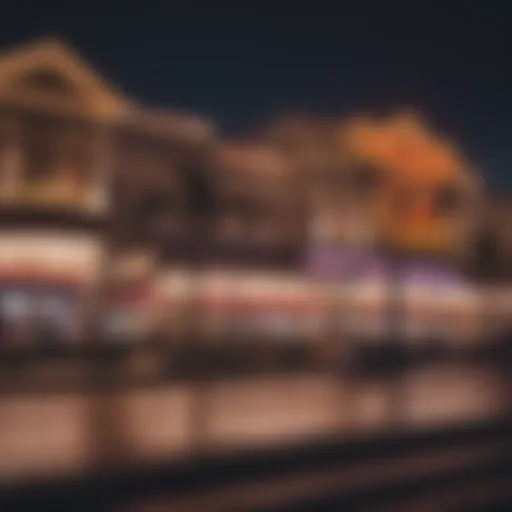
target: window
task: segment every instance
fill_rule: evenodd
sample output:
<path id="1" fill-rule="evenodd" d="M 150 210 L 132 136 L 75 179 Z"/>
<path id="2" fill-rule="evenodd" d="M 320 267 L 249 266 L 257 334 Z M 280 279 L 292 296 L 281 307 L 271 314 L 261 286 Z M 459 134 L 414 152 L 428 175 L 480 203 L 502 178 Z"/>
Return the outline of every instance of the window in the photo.
<path id="1" fill-rule="evenodd" d="M 396 212 L 398 216 L 410 214 L 418 200 L 419 191 L 412 188 L 404 188 L 399 191 L 394 198 L 394 207 Z"/>
<path id="2" fill-rule="evenodd" d="M 86 132 L 83 126 L 67 122 L 54 117 L 32 114 L 27 114 L 23 120 L 23 143 L 26 160 L 26 171 L 29 179 L 45 179 L 58 176 L 76 179 L 83 177 L 89 165 Z"/>
<path id="3" fill-rule="evenodd" d="M 277 222 L 270 219 L 264 219 L 253 223 L 253 237 L 255 241 L 259 243 L 264 244 L 275 241 L 279 236 L 280 227 Z"/>
<path id="4" fill-rule="evenodd" d="M 54 160 L 52 149 L 54 146 L 54 132 L 52 124 L 46 120 L 35 116 L 26 118 L 24 125 L 24 142 L 27 164 L 26 172 L 29 178 L 33 178 L 38 179 L 48 174 Z"/>
<path id="5" fill-rule="evenodd" d="M 30 305 L 29 302 L 29 298 L 25 292 L 13 290 L 4 293 L 0 300 L 0 307 L 2 315 L 7 321 L 18 321 L 24 319 L 28 313 Z"/>
<path id="6" fill-rule="evenodd" d="M 210 178 L 205 170 L 197 167 L 189 166 L 185 172 L 185 189 L 191 211 L 196 216 L 202 218 L 207 218 L 212 212 L 215 206 L 215 201 L 213 183 L 210 182 Z"/>
<path id="7" fill-rule="evenodd" d="M 367 165 L 362 165 L 352 171 L 351 178 L 352 185 L 356 193 L 368 194 L 376 192 L 381 183 L 382 177 L 380 171 L 375 167 Z"/>
<path id="8" fill-rule="evenodd" d="M 333 212 L 317 212 L 311 221 L 310 228 L 310 237 L 315 241 L 332 241 L 336 239 L 338 232 L 338 225 L 336 217 Z"/>
<path id="9" fill-rule="evenodd" d="M 36 91 L 47 95 L 51 95 L 57 97 L 73 97 L 75 93 L 74 87 L 61 75 L 55 70 L 42 68 L 30 72 L 21 77 L 18 81 L 17 87 L 25 90 Z"/>
<path id="10" fill-rule="evenodd" d="M 171 210 L 171 205 L 169 200 L 166 195 L 162 194 L 161 191 L 153 190 L 148 192 L 140 199 L 136 214 L 141 221 L 150 223 L 161 216 L 165 212 Z"/>
<path id="11" fill-rule="evenodd" d="M 219 219 L 218 226 L 218 233 L 221 238 L 232 239 L 238 239 L 242 237 L 244 233 L 244 222 L 243 218 L 239 215 L 233 214 L 225 214 Z"/>
<path id="12" fill-rule="evenodd" d="M 434 203 L 433 207 L 436 214 L 443 215 L 448 215 L 457 212 L 461 207 L 463 202 L 463 198 L 461 193 L 455 185 L 451 184 L 447 184 L 438 189 L 435 193 L 434 198 Z"/>

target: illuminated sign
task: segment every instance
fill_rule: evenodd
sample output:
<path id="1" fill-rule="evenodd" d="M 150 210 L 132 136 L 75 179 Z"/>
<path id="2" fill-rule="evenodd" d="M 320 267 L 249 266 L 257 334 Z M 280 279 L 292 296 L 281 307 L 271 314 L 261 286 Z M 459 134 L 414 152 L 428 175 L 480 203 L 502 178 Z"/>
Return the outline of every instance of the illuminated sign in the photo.
<path id="1" fill-rule="evenodd" d="M 307 252 L 305 265 L 308 272 L 322 278 L 361 277 L 369 278 L 374 277 L 378 278 L 386 276 L 386 261 L 380 256 L 373 252 L 358 250 L 354 250 L 333 246 L 316 246 Z"/>
<path id="2" fill-rule="evenodd" d="M 416 261 L 409 261 L 402 264 L 400 270 L 401 280 L 406 284 L 426 288 L 441 288 L 454 289 L 463 287 L 467 284 L 461 274 L 443 265 L 428 262 Z"/>
<path id="3" fill-rule="evenodd" d="M 16 232 L 0 233 L 0 272 L 3 276 L 37 278 L 65 276 L 69 278 L 93 278 L 97 273 L 101 258 L 103 246 L 99 237 L 83 235 L 68 234 L 56 232 L 39 232 L 22 231 Z"/>

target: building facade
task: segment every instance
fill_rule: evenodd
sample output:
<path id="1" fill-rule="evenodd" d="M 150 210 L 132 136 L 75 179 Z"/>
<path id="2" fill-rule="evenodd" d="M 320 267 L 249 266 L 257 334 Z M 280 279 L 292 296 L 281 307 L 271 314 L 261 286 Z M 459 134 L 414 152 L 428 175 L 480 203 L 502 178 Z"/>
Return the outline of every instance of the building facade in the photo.
<path id="1" fill-rule="evenodd" d="M 202 153 L 213 136 L 211 126 L 197 118 L 144 110 L 112 89 L 69 48 L 57 41 L 45 40 L 5 53 L 0 59 L 1 78 L 0 83 L 0 220 L 2 289 L 0 295 L 5 344 L 39 344 L 52 339 L 71 340 L 79 344 L 88 337 L 91 326 L 103 321 L 117 325 L 123 309 L 131 312 L 124 317 L 132 318 L 132 332 L 145 322 L 148 288 L 156 253 L 155 238 L 182 231 L 187 224 L 186 181 L 191 172 L 200 173 Z"/>
<path id="2" fill-rule="evenodd" d="M 280 339 L 280 347 L 300 338 L 311 346 L 333 329 L 326 317 L 339 314 L 339 304 L 360 304 L 343 323 L 379 331 L 385 282 L 381 254 L 389 249 L 382 237 L 383 204 L 392 204 L 395 226 L 418 215 L 422 222 L 443 226 L 446 246 L 440 258 L 461 270 L 475 240 L 470 228 L 479 224 L 479 190 L 469 172 L 446 170 L 440 144 L 406 116 L 383 123 L 342 122 L 293 116 L 279 118 L 243 140 L 223 140 L 210 122 L 193 116 L 144 108 L 109 85 L 71 49 L 57 40 L 43 40 L 0 55 L 0 306 L 3 346 L 45 346 L 56 342 L 78 347 L 104 337 L 110 340 L 149 339 L 151 332 L 167 340 L 210 339 L 259 339 L 252 347 Z M 423 152 L 426 143 L 436 147 L 432 166 L 443 170 L 412 181 L 396 171 L 416 149 Z M 390 159 L 378 148 L 392 147 L 391 138 L 403 144 Z M 374 312 L 375 323 L 361 321 L 368 310 Z M 353 141 L 363 133 L 361 150 L 355 151 Z M 410 224 L 408 234 L 417 234 L 418 226 Z M 359 287 L 350 298 L 348 290 L 359 283 Z"/>

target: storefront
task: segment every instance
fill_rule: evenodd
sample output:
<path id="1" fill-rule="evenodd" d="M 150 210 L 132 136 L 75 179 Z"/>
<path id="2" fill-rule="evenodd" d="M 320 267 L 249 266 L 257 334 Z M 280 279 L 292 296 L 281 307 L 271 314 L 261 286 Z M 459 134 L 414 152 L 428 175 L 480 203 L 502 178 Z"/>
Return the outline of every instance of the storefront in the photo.
<path id="1" fill-rule="evenodd" d="M 317 295 L 317 290 L 303 278 L 297 276 L 266 273 L 258 275 L 245 276 L 241 287 L 244 316 L 245 330 L 260 338 L 263 342 L 281 344 L 309 344 L 318 337 L 321 327 L 321 305 Z"/>
<path id="2" fill-rule="evenodd" d="M 392 263 L 383 256 L 371 251 L 358 251 L 329 247 L 311 250 L 307 262 L 308 271 L 319 288 L 323 290 L 330 311 L 324 319 L 326 327 L 334 324 L 342 353 L 347 348 L 347 355 L 366 347 L 387 347 L 383 344 L 399 342 L 402 347 L 414 353 L 420 353 L 434 345 L 443 350 L 457 350 L 478 342 L 482 337 L 484 321 L 482 311 L 484 296 L 480 290 L 461 274 L 447 265 L 424 259 L 408 259 Z M 495 306 L 494 311 L 503 311 L 503 307 Z M 392 327 L 393 337 L 389 338 Z"/>
<path id="3" fill-rule="evenodd" d="M 379 276 L 367 275 L 369 276 L 360 276 L 350 287 L 345 294 L 345 307 L 343 312 L 344 316 L 341 321 L 345 320 L 346 327 L 352 339 L 360 343 L 379 344 L 385 339 L 386 329 L 386 307 L 388 299 L 388 291 L 386 281 Z"/>
<path id="4" fill-rule="evenodd" d="M 85 313 L 88 303 L 92 299 L 99 276 L 103 246 L 101 238 L 95 236 L 49 232 L 13 231 L 0 233 L 0 310 L 2 329 L 2 346 L 6 348 L 29 348 L 47 346 L 75 346 L 83 341 Z"/>
<path id="5" fill-rule="evenodd" d="M 153 253 L 146 251 L 130 251 L 112 258 L 106 284 L 103 291 L 104 295 L 104 307 L 101 317 L 101 332 L 105 343 L 132 345 L 142 343 L 149 338 L 155 325 L 158 314 L 158 303 L 154 267 L 155 263 Z"/>
<path id="6" fill-rule="evenodd" d="M 410 265 L 404 269 L 403 282 L 407 342 L 413 350 L 421 351 L 435 344 L 439 350 L 455 350 L 462 349 L 469 344 L 475 343 L 481 335 L 482 322 L 481 307 L 481 294 L 478 289 L 462 276 L 446 268 L 421 265 Z"/>
<path id="7" fill-rule="evenodd" d="M 352 349 L 358 345 L 369 343 L 374 345 L 383 339 L 385 327 L 385 307 L 388 290 L 388 273 L 385 259 L 375 251 L 354 248 L 325 246 L 312 248 L 307 254 L 306 267 L 311 282 L 315 283 L 323 298 L 323 322 L 327 338 L 335 334 L 341 352 Z"/>
<path id="8" fill-rule="evenodd" d="M 145 283 L 137 286 L 123 287 L 118 287 L 107 294 L 108 307 L 106 309 L 103 319 L 103 334 L 107 343 L 118 344 L 127 344 L 131 345 L 143 342 L 148 339 L 154 324 L 153 318 L 155 305 L 151 283 Z"/>
<path id="9" fill-rule="evenodd" d="M 503 283 L 484 287 L 481 293 L 482 301 L 481 303 L 482 329 L 481 343 L 486 344 L 501 343 L 510 338 L 510 333 L 512 330 L 512 286 L 508 283 Z"/>
<path id="10" fill-rule="evenodd" d="M 159 302 L 162 307 L 159 317 L 167 324 L 170 333 L 169 340 L 171 344 L 185 342 L 192 335 L 212 354 L 217 354 L 219 358 L 230 357 L 236 353 L 239 359 L 250 359 L 257 356 L 269 357 L 287 347 L 310 347 L 318 339 L 322 326 L 321 304 L 317 291 L 307 280 L 291 273 L 250 269 L 208 268 L 199 274 L 175 268 L 168 270 L 159 280 Z"/>

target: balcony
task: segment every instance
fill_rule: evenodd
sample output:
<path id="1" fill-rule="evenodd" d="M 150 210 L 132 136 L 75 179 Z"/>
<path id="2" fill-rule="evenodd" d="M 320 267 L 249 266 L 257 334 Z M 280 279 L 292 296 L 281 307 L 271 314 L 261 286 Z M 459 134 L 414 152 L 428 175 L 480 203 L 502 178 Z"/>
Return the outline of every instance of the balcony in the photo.
<path id="1" fill-rule="evenodd" d="M 0 222 L 5 225 L 31 224 L 54 224 L 71 227 L 87 226 L 98 227 L 104 222 L 108 204 L 107 191 L 101 187 L 89 185 L 84 186 L 74 181 L 55 180 L 35 181 L 22 183 L 0 189 Z"/>

